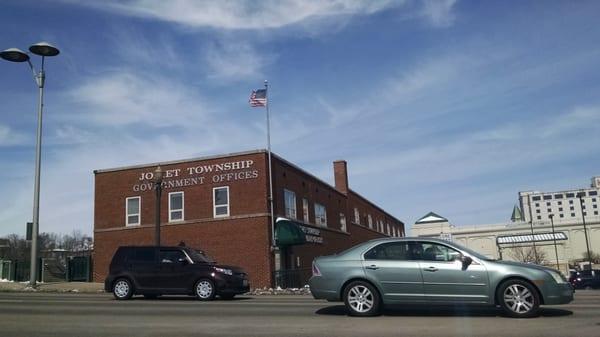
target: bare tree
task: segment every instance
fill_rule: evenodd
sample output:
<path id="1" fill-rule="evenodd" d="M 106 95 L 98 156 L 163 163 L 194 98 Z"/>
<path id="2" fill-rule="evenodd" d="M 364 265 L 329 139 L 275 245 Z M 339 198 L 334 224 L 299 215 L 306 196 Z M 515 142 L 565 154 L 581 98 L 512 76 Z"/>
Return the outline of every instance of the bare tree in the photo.
<path id="1" fill-rule="evenodd" d="M 520 262 L 528 263 L 543 264 L 546 262 L 546 253 L 542 250 L 537 247 L 516 246 L 509 249 L 509 255 L 514 259 Z"/>
<path id="2" fill-rule="evenodd" d="M 595 251 L 590 251 L 588 257 L 588 253 L 587 251 L 582 254 L 584 261 L 590 261 L 593 263 L 600 263 L 600 254 L 593 252 Z"/>

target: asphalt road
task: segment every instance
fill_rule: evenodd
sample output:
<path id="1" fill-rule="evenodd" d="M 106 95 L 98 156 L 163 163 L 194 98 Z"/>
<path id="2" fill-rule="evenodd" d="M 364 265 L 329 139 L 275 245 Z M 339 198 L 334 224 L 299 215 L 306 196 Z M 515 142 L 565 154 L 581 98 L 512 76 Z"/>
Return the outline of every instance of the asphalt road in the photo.
<path id="1" fill-rule="evenodd" d="M 468 307 L 396 307 L 386 309 L 382 316 L 367 318 L 348 317 L 341 304 L 314 300 L 307 296 L 271 296 L 241 297 L 231 301 L 199 302 L 189 297 L 171 297 L 148 300 L 139 297 L 129 301 L 117 301 L 107 294 L 0 293 L 0 336 L 12 337 L 59 336 L 235 336 L 400 336 L 529 336 L 600 336 L 600 291 L 577 291 L 574 302 L 568 305 L 544 308 L 540 317 L 532 319 L 513 319 L 502 316 L 499 311 L 492 308 Z"/>

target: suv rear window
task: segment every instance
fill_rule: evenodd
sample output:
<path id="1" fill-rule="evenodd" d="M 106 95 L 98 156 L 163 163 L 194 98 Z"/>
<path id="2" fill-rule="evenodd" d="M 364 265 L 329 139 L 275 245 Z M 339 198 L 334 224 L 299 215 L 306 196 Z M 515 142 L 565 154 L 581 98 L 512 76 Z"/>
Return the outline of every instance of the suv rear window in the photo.
<path id="1" fill-rule="evenodd" d="M 155 260 L 155 248 L 149 247 L 139 247 L 141 248 L 136 248 L 134 249 L 135 253 L 132 259 L 137 262 L 154 262 Z"/>

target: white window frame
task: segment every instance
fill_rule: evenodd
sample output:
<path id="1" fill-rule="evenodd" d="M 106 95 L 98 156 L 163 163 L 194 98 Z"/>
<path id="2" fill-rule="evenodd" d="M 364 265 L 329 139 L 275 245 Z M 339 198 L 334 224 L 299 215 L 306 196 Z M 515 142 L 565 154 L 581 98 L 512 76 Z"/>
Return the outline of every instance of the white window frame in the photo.
<path id="1" fill-rule="evenodd" d="M 354 221 L 356 224 L 360 224 L 360 213 L 358 209 L 358 208 L 355 207 L 354 210 Z"/>
<path id="2" fill-rule="evenodd" d="M 325 227 L 327 227 L 327 216 L 326 207 L 323 205 L 318 203 L 314 203 L 315 217 L 315 224 Z M 320 217 L 318 212 L 317 211 L 318 208 L 322 208 L 324 212 L 323 213 L 323 217 Z"/>
<path id="3" fill-rule="evenodd" d="M 368 216 L 368 222 L 369 228 L 372 228 L 373 222 L 372 216 L 369 213 Z"/>
<path id="4" fill-rule="evenodd" d="M 185 219 L 185 214 L 184 210 L 185 206 L 185 198 L 183 190 L 178 192 L 172 192 L 168 193 L 168 202 L 169 218 L 169 222 L 177 222 L 184 221 Z M 175 195 L 176 194 L 181 194 L 182 203 L 181 207 L 183 207 L 180 209 L 172 209 L 171 200 L 171 195 Z M 177 211 L 181 211 L 181 219 L 175 219 L 175 221 L 172 217 L 172 212 L 179 212 Z"/>
<path id="5" fill-rule="evenodd" d="M 340 229 L 345 232 L 347 232 L 347 227 L 345 214 L 342 212 L 340 212 Z"/>
<path id="6" fill-rule="evenodd" d="M 297 213 L 296 196 L 295 192 L 292 191 L 287 189 L 284 189 L 284 205 L 285 213 L 286 217 L 288 217 L 292 219 L 297 219 Z M 290 206 L 289 204 L 288 206 L 288 201 L 287 197 L 292 195 L 293 199 Z M 288 210 L 290 211 L 288 214 Z"/>
<path id="7" fill-rule="evenodd" d="M 221 186 L 219 187 L 214 187 L 213 190 L 212 194 L 213 202 L 213 217 L 216 218 L 226 217 L 230 216 L 230 195 L 229 186 Z M 216 201 L 215 194 L 216 190 L 220 190 L 221 189 L 226 189 L 227 193 L 227 204 L 221 205 L 216 205 Z M 216 211 L 217 207 L 227 207 L 227 213 L 225 214 L 217 215 Z"/>
<path id="8" fill-rule="evenodd" d="M 125 201 L 125 222 L 126 226 L 139 226 L 141 223 L 141 196 L 137 196 L 133 197 L 127 197 Z M 129 210 L 128 206 L 129 200 L 133 200 L 135 199 L 139 200 L 138 201 L 138 213 L 136 213 L 128 214 Z M 132 216 L 137 216 L 138 218 L 138 222 L 136 223 L 129 223 L 129 217 Z"/>
<path id="9" fill-rule="evenodd" d="M 303 220 L 305 223 L 309 223 L 309 206 L 308 199 L 304 198 L 303 199 Z"/>

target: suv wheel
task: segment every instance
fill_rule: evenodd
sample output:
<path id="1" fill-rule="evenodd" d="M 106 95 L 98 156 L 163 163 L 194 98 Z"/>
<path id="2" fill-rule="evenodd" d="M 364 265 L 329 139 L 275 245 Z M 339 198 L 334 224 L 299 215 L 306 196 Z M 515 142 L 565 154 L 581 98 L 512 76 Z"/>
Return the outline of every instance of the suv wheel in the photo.
<path id="1" fill-rule="evenodd" d="M 199 300 L 205 301 L 209 301 L 214 299 L 215 295 L 215 289 L 214 284 L 211 280 L 207 279 L 201 279 L 196 283 L 194 291 L 196 296 Z"/>
<path id="2" fill-rule="evenodd" d="M 131 298 L 133 294 L 133 288 L 131 283 L 128 279 L 122 278 L 116 281 L 113 286 L 113 293 L 114 297 L 118 300 L 126 300 Z"/>
<path id="3" fill-rule="evenodd" d="M 506 314 L 509 316 L 517 318 L 526 318 L 535 316 L 538 314 L 540 302 L 539 296 L 537 291 L 530 283 L 520 280 L 507 280 L 499 286 L 497 293 L 497 297 L 500 305 Z"/>
<path id="4" fill-rule="evenodd" d="M 348 310 L 350 315 L 355 316 L 373 316 L 379 314 L 380 304 L 380 297 L 378 291 L 369 283 L 362 281 L 356 281 L 349 284 L 344 291 L 343 298 L 345 305 Z"/>

